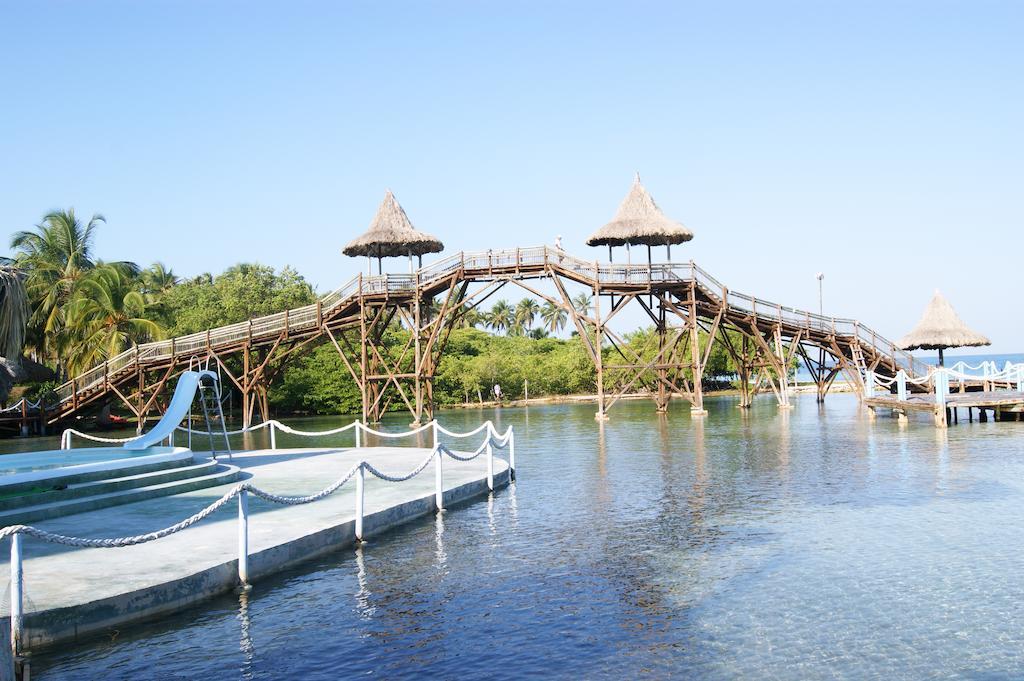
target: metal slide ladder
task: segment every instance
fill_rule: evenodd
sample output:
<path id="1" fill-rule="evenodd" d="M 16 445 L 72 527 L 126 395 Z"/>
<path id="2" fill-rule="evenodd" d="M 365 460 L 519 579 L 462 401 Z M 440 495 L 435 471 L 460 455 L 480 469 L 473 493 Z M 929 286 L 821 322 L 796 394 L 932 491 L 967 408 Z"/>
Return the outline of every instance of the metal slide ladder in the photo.
<path id="1" fill-rule="evenodd" d="M 223 412 L 220 391 L 220 382 L 219 378 L 215 380 L 205 375 L 199 382 L 199 400 L 209 441 L 211 455 L 216 461 L 218 453 L 212 418 L 215 414 L 218 419 L 220 426 L 220 435 L 224 441 L 224 450 L 230 461 L 232 457 L 232 452 Z M 200 370 L 208 371 L 209 360 L 204 364 L 195 357 L 195 364 Z M 191 412 L 189 418 L 189 446 L 191 450 Z M 190 359 L 189 370 L 193 368 L 193 361 Z"/>

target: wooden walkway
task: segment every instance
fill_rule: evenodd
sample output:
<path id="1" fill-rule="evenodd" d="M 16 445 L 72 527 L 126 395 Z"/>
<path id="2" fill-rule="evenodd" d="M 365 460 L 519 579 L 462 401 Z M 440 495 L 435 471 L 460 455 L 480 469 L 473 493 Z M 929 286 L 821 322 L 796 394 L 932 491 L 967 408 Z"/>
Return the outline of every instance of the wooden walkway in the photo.
<path id="1" fill-rule="evenodd" d="M 59 403 L 47 409 L 46 422 L 57 423 L 104 399 L 119 399 L 143 421 L 150 410 L 159 409 L 159 396 L 167 381 L 199 359 L 222 370 L 241 395 L 246 424 L 257 405 L 267 419 L 267 389 L 288 358 L 326 341 L 335 347 L 362 392 L 364 419 L 374 421 L 391 402 L 403 402 L 418 423 L 432 417 L 433 377 L 451 329 L 458 325 L 464 314 L 510 282 L 566 311 L 597 369 L 598 419 L 624 394 L 646 389 L 663 412 L 671 395 L 684 395 L 695 413 L 704 413 L 701 378 L 713 341 L 722 343 L 741 369 L 741 385 L 770 386 L 782 407 L 788 407 L 788 369 L 792 362 L 803 360 L 812 372 L 821 400 L 838 374 L 861 386 L 865 370 L 892 377 L 902 368 L 910 377 L 927 375 L 927 366 L 856 320 L 822 316 L 732 291 L 692 262 L 626 265 L 590 262 L 549 247 L 453 254 L 410 274 L 360 275 L 312 305 L 164 341 L 147 343 L 124 352 L 58 387 Z M 647 354 L 638 353 L 608 323 L 628 304 L 641 308 L 655 325 L 656 346 Z M 381 340 L 387 328 L 397 322 L 410 331 L 407 346 L 387 357 Z M 582 286 L 593 298 L 593 309 L 578 310 L 570 298 L 568 286 Z M 551 295 L 537 289 L 536 280 L 547 280 L 557 293 Z M 614 365 L 606 357 L 609 347 L 620 356 Z M 224 360 L 233 354 L 230 369 Z"/>
<path id="2" fill-rule="evenodd" d="M 994 420 L 1024 420 L 1024 392 L 1006 390 L 998 391 L 954 392 L 947 395 L 944 407 L 936 402 L 935 394 L 909 394 L 906 400 L 901 400 L 895 395 L 889 394 L 864 398 L 865 405 L 872 409 L 890 409 L 903 417 L 909 412 L 924 412 L 933 414 L 937 425 L 946 425 L 951 422 L 958 422 L 960 409 L 967 409 L 968 420 L 972 421 L 976 410 L 980 420 L 987 421 L 990 413 Z"/>

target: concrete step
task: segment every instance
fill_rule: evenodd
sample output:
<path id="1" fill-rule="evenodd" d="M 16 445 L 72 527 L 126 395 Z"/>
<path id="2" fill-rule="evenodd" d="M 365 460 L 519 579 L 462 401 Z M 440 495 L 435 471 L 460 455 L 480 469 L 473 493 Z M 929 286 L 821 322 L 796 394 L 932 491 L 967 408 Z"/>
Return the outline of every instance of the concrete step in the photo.
<path id="1" fill-rule="evenodd" d="M 232 483 L 239 479 L 241 472 L 237 466 L 214 462 L 210 462 L 214 464 L 209 473 L 172 481 L 82 497 L 27 506 L 0 513 L 0 527 L 15 524 L 25 524 L 62 516 L 91 511 L 103 508 L 187 492 Z"/>
<path id="2" fill-rule="evenodd" d="M 63 488 L 24 493 L 0 498 L 0 512 L 33 506 L 142 487 L 207 475 L 216 470 L 217 463 L 211 459 L 194 463 L 190 460 L 178 460 L 161 462 L 144 466 L 104 472 L 107 476 L 115 476 L 93 481 L 92 476 L 79 481 L 75 481 Z"/>
<path id="3" fill-rule="evenodd" d="M 85 472 L 68 472 L 36 482 L 26 482 L 15 484 L 4 483 L 0 499 L 0 504 L 8 499 L 15 499 L 28 494 L 40 493 L 54 489 L 58 486 L 67 486 L 82 483 L 135 475 L 162 470 L 173 467 L 192 465 L 194 459 L 187 457 L 163 460 L 140 464 L 133 464 L 130 458 L 123 461 L 124 465 L 116 469 L 100 470 Z M 20 502 L 16 505 L 25 505 Z M 0 505 L 0 509 L 5 508 Z"/>

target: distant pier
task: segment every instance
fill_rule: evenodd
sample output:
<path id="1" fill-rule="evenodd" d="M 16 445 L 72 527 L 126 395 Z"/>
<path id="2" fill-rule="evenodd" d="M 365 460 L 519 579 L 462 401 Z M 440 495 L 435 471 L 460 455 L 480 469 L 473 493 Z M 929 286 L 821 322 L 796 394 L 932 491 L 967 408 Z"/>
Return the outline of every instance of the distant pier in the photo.
<path id="1" fill-rule="evenodd" d="M 865 399 L 865 403 L 870 409 L 886 408 L 905 415 L 909 412 L 924 412 L 933 414 L 937 423 L 944 420 L 946 424 L 959 422 L 959 409 L 967 409 L 967 420 L 974 421 L 976 411 L 980 421 L 987 421 L 990 415 L 996 421 L 1024 421 L 1024 392 L 1010 391 L 988 391 L 979 392 L 952 393 L 948 398 L 944 407 L 936 403 L 934 395 L 928 394 L 913 394 L 902 400 L 894 395 L 875 396 Z"/>
<path id="2" fill-rule="evenodd" d="M 864 404 L 874 413 L 878 409 L 889 409 L 904 419 L 912 412 L 933 414 L 935 426 L 942 427 L 959 422 L 960 410 L 966 409 L 967 421 L 974 422 L 976 412 L 979 421 L 1024 421 L 1024 364 L 1006 364 L 1001 371 L 992 362 L 985 362 L 974 368 L 960 363 L 949 368 L 937 367 L 924 378 L 912 379 L 900 371 L 894 379 L 879 378 L 868 372 L 865 382 Z"/>

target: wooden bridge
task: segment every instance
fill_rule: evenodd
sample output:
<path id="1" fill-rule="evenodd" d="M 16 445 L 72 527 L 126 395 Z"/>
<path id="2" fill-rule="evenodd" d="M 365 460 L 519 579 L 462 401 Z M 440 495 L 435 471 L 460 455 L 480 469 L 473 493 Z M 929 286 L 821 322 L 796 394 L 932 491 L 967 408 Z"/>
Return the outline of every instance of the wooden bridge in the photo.
<path id="1" fill-rule="evenodd" d="M 263 419 L 268 419 L 267 390 L 289 359 L 319 343 L 331 342 L 361 390 L 364 421 L 375 422 L 392 403 L 401 403 L 418 423 L 433 417 L 433 378 L 450 333 L 466 313 L 507 285 L 514 285 L 565 310 L 596 368 L 599 420 L 626 393 L 646 390 L 662 412 L 674 395 L 689 401 L 692 413 L 704 413 L 702 376 L 714 342 L 721 342 L 740 370 L 741 406 L 748 406 L 755 392 L 768 386 L 783 409 L 789 406 L 788 369 L 794 361 L 804 361 L 816 383 L 821 401 L 840 372 L 859 387 L 866 371 L 893 377 L 900 368 L 912 377 L 928 374 L 926 366 L 856 320 L 821 316 L 734 292 L 693 263 L 619 265 L 582 260 L 550 246 L 454 254 L 408 274 L 360 275 L 311 305 L 202 332 L 134 347 L 58 387 L 59 404 L 45 415 L 49 424 L 65 419 L 98 402 L 116 397 L 138 416 L 140 426 L 155 408 L 165 383 L 197 360 L 219 367 L 242 396 L 243 423 L 250 425 L 258 406 Z M 631 347 L 612 324 L 626 307 L 640 308 L 655 326 L 647 348 Z M 383 350 L 382 335 L 396 321 L 410 332 L 403 348 Z M 570 291 L 582 290 L 592 294 L 593 309 L 576 310 Z"/>

